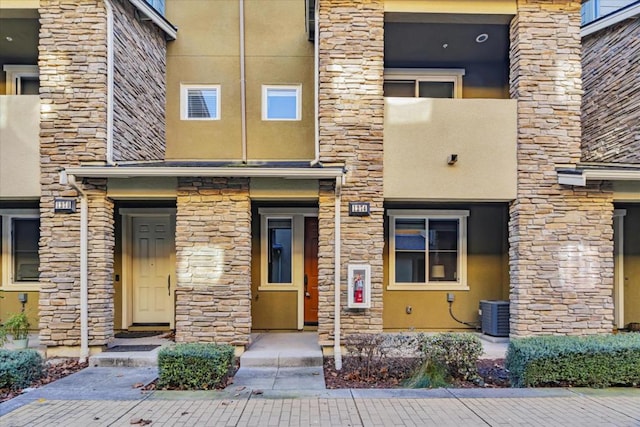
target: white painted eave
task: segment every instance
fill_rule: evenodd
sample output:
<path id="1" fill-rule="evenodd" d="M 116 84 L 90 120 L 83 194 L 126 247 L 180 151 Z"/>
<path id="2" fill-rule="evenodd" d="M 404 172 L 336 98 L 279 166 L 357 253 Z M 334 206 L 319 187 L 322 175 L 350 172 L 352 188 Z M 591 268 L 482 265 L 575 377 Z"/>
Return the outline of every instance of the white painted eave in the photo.
<path id="1" fill-rule="evenodd" d="M 143 14 L 147 17 L 165 33 L 166 37 L 170 40 L 175 40 L 177 37 L 177 29 L 171 24 L 162 16 L 150 5 L 144 0 L 129 0 L 131 4 L 137 8 L 139 12 Z"/>
<path id="2" fill-rule="evenodd" d="M 596 20 L 586 25 L 581 28 L 581 37 L 584 37 L 611 26 L 628 19 L 636 17 L 640 15 L 640 1 L 637 2 Z"/>
<path id="3" fill-rule="evenodd" d="M 640 169 L 578 169 L 574 170 L 557 170 L 558 179 L 558 183 L 564 185 L 585 186 L 588 181 L 640 181 Z"/>
<path id="4" fill-rule="evenodd" d="M 251 177 L 297 179 L 334 179 L 343 175 L 343 168 L 274 168 L 252 167 L 111 167 L 89 166 L 87 167 L 72 167 L 65 170 L 66 174 L 87 178 L 126 178 L 149 177 Z"/>

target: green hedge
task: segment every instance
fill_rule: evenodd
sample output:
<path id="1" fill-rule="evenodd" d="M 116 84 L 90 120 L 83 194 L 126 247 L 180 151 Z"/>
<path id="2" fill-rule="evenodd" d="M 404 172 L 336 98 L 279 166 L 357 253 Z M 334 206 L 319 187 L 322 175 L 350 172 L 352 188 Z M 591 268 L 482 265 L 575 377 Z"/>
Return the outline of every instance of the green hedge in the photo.
<path id="1" fill-rule="evenodd" d="M 158 387 L 163 388 L 173 388 L 189 390 L 207 390 L 226 386 L 227 379 L 233 366 L 234 358 L 234 347 L 227 345 L 221 345 L 209 343 L 188 343 L 162 349 L 159 353 L 158 359 L 159 369 L 159 376 Z"/>
<path id="2" fill-rule="evenodd" d="M 31 349 L 19 350 L 8 350 L 0 349 L 0 388 L 4 388 L 19 389 L 27 387 L 34 381 L 40 378 L 43 372 L 43 359 L 37 351 Z"/>
<path id="3" fill-rule="evenodd" d="M 483 351 L 482 343 L 477 336 L 469 333 L 440 333 L 432 335 L 424 335 L 420 347 L 425 361 L 433 363 L 442 366 L 450 377 L 454 379 L 467 380 L 471 380 L 477 378 L 477 362 Z"/>
<path id="4" fill-rule="evenodd" d="M 515 339 L 510 342 L 506 357 L 505 366 L 509 371 L 512 387 L 559 386 L 607 387 L 612 385 L 633 386 L 640 384 L 640 334 L 618 334 L 580 337 L 572 336 L 545 336 Z"/>

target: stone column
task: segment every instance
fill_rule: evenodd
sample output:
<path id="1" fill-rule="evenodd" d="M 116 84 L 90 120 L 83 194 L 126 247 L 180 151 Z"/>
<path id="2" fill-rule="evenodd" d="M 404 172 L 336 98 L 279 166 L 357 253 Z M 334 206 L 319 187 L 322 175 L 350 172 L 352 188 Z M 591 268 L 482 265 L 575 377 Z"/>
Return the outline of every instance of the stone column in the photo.
<path id="1" fill-rule="evenodd" d="M 176 249 L 177 277 L 176 300 L 176 342 L 207 342 L 226 343 L 238 346 L 245 346 L 249 343 L 251 328 L 251 216 L 248 179 L 232 178 L 180 178 L 178 183 L 176 229 Z"/>
<path id="2" fill-rule="evenodd" d="M 344 335 L 357 332 L 382 332 L 383 242 L 383 134 L 384 6 L 382 0 L 320 0 L 319 29 L 320 92 L 319 96 L 320 160 L 325 163 L 344 163 L 348 173 L 342 191 L 341 215 L 342 219 L 341 242 L 342 331 Z M 333 220 L 326 215 L 333 210 L 334 199 L 327 194 L 328 186 L 322 185 L 320 199 L 320 239 L 319 257 L 321 261 L 319 283 L 321 309 L 319 315 L 320 342 L 325 346 L 331 344 L 329 335 L 333 329 L 333 295 L 334 277 L 333 266 L 324 261 L 333 258 L 334 244 L 326 241 L 333 235 Z M 367 263 L 371 265 L 372 300 L 371 310 L 346 311 L 346 289 L 347 267 L 348 263 Z M 348 205 L 349 201 L 370 202 L 371 217 L 348 217 Z"/>
<path id="3" fill-rule="evenodd" d="M 582 89 L 581 76 L 580 2 L 563 0 L 518 0 L 518 13 L 511 24 L 511 96 L 518 100 L 518 175 L 517 198 L 510 208 L 510 212 L 511 336 L 516 337 L 540 334 L 586 334 L 611 332 L 613 317 L 613 289 L 612 194 L 609 187 L 601 183 L 593 183 L 584 188 L 561 186 L 557 183 L 556 168 L 563 165 L 574 165 L 580 161 L 581 128 L 580 113 Z"/>
<path id="4" fill-rule="evenodd" d="M 41 0 L 39 9 L 41 22 L 39 45 L 40 96 L 42 105 L 40 139 L 41 176 L 40 301 L 40 341 L 49 347 L 62 346 L 77 347 L 80 343 L 80 271 L 79 267 L 80 251 L 80 214 L 54 214 L 53 205 L 55 197 L 77 197 L 76 192 L 69 187 L 58 184 L 60 168 L 79 165 L 83 161 L 105 161 L 106 145 L 107 78 L 106 73 L 106 14 L 102 0 L 88 0 L 80 2 L 69 0 Z M 90 297 L 90 345 L 104 345 L 112 335 L 113 321 L 113 303 L 108 301 L 112 292 L 113 246 L 113 206 L 105 197 L 107 184 L 102 181 L 86 188 L 90 193 L 90 266 L 92 270 L 89 279 Z"/>

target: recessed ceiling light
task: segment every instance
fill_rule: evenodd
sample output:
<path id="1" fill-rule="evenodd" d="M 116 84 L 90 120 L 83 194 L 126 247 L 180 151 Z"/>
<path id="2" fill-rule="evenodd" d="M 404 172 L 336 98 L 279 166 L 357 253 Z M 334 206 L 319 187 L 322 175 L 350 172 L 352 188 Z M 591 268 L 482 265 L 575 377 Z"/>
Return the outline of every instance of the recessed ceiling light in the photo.
<path id="1" fill-rule="evenodd" d="M 487 41 L 489 37 L 488 34 L 484 33 L 482 33 L 477 36 L 475 40 L 478 43 L 483 43 Z"/>
<path id="2" fill-rule="evenodd" d="M 8 42 L 12 42 L 13 40 L 13 38 L 9 36 L 6 36 L 5 38 Z"/>
<path id="3" fill-rule="evenodd" d="M 448 49 L 448 44 L 446 43 L 445 42 L 442 46 L 442 48 L 446 49 L 447 47 Z"/>

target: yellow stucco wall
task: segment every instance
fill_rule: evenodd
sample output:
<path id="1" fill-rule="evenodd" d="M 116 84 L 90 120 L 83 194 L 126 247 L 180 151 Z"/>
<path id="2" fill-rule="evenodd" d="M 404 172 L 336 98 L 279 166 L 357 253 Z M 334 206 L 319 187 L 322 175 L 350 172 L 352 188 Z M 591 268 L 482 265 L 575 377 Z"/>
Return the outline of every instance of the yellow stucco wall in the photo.
<path id="1" fill-rule="evenodd" d="M 624 207 L 627 212 L 624 218 L 624 301 L 624 323 L 626 327 L 631 322 L 640 323 L 640 205 L 633 206 L 628 205 Z"/>
<path id="2" fill-rule="evenodd" d="M 500 14 L 515 15 L 517 8 L 516 0 L 455 0 L 441 1 L 437 0 L 433 1 L 407 0 L 385 0 L 384 4 L 385 12 L 408 12 L 431 13 L 465 13 L 488 14 Z"/>
<path id="3" fill-rule="evenodd" d="M 167 56 L 167 160 L 238 160 L 242 158 L 239 26 L 239 4 L 237 0 L 192 0 L 186 8 L 177 0 L 168 0 L 166 4 L 166 17 L 181 30 L 177 41 L 169 43 Z M 309 160 L 314 158 L 313 44 L 306 39 L 304 2 L 293 0 L 246 0 L 245 5 L 245 35 L 247 150 L 249 160 Z M 180 121 L 180 83 L 187 84 L 215 84 L 221 86 L 220 121 Z M 302 84 L 302 121 L 262 121 L 262 84 Z"/>
<path id="4" fill-rule="evenodd" d="M 470 207 L 470 215 L 468 219 L 468 251 L 467 274 L 469 291 L 431 291 L 427 290 L 411 291 L 387 290 L 389 265 L 388 238 L 387 236 L 384 255 L 384 302 L 383 327 L 387 330 L 445 330 L 466 329 L 467 327 L 454 321 L 449 314 L 446 296 L 448 292 L 454 293 L 453 313 L 459 320 L 475 323 L 478 319 L 479 300 L 509 300 L 509 283 L 506 222 L 508 217 L 507 206 L 477 205 Z M 406 309 L 408 305 L 412 308 L 411 314 L 407 314 Z"/>
<path id="5" fill-rule="evenodd" d="M 4 291 L 0 293 L 0 314 L 0 323 L 4 322 L 8 317 L 21 311 L 22 306 L 18 299 L 18 294 L 24 292 L 20 291 Z M 39 292 L 35 291 L 28 291 L 27 296 L 28 300 L 25 307 L 30 323 L 30 329 L 34 331 L 38 330 L 38 325 L 39 319 L 38 314 Z"/>

